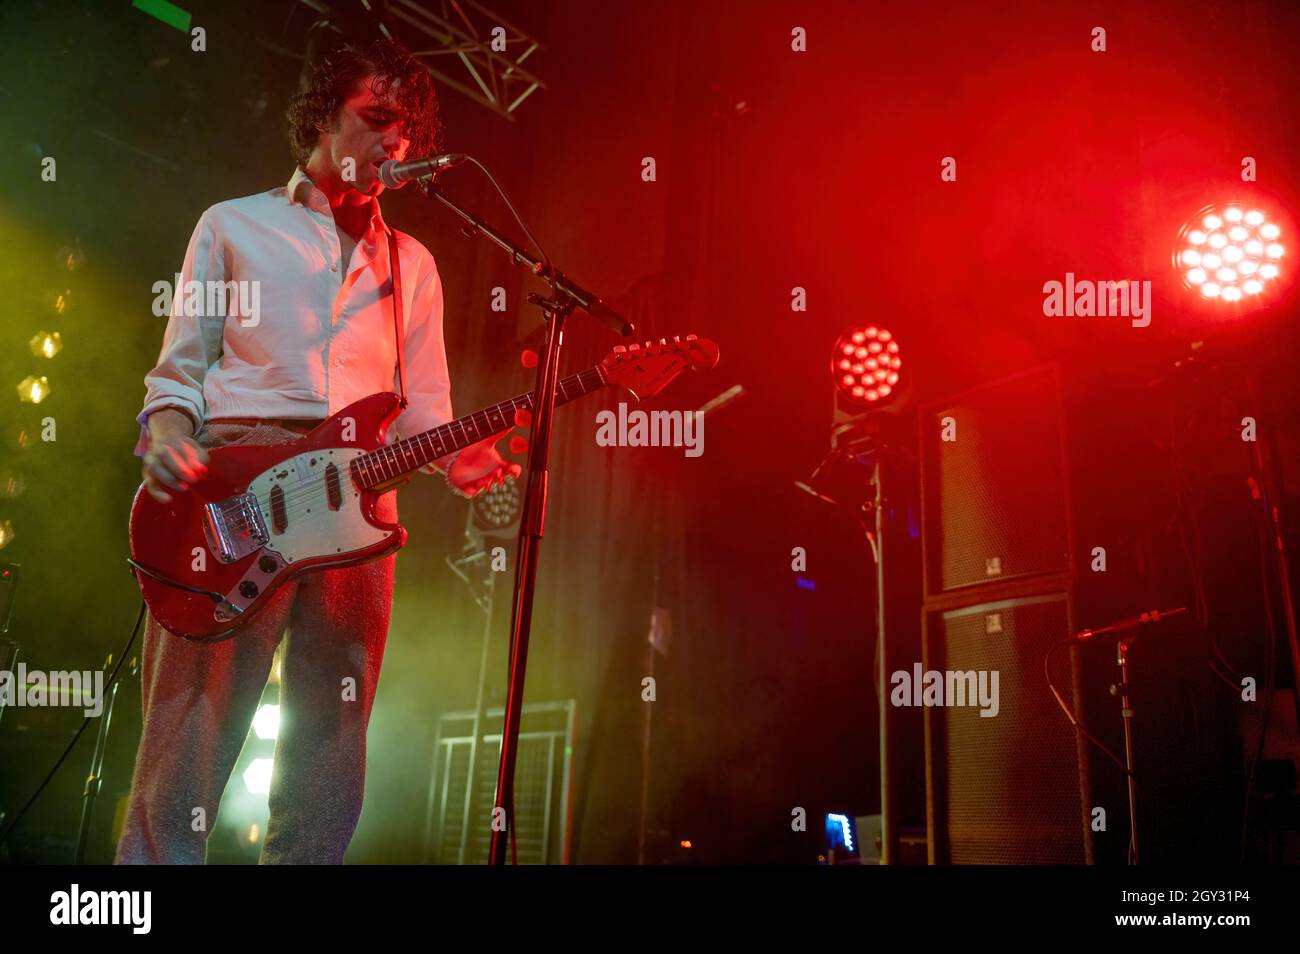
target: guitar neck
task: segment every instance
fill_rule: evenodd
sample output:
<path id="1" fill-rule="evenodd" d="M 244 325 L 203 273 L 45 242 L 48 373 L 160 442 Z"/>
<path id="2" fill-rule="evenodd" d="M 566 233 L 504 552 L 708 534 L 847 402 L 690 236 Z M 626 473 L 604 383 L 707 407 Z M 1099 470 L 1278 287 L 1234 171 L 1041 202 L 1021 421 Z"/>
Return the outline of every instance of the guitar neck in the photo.
<path id="1" fill-rule="evenodd" d="M 531 412 L 533 408 L 533 394 L 528 392 L 457 419 L 441 426 L 393 443 L 355 459 L 353 463 L 354 472 L 367 489 L 381 485 L 415 471 L 441 458 L 494 435 L 506 432 L 515 426 L 516 412 L 520 410 Z M 556 407 L 606 387 L 607 381 L 600 366 L 595 366 L 557 382 Z"/>

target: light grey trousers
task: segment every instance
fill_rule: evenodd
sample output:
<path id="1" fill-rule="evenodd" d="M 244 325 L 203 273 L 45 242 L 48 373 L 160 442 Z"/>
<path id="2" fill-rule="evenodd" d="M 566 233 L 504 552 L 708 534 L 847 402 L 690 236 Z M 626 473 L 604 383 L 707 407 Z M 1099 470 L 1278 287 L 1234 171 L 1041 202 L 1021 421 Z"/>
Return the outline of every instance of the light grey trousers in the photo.
<path id="1" fill-rule="evenodd" d="M 117 848 L 116 864 L 200 864 L 206 860 L 206 842 L 216 820 L 220 800 L 249 731 L 282 636 L 286 639 L 281 676 L 281 707 L 269 801 L 269 818 L 260 863 L 340 864 L 358 822 L 363 801 L 367 726 L 376 690 L 391 613 L 395 554 L 361 565 L 310 572 L 284 585 L 247 629 L 220 643 L 203 644 L 176 637 L 148 615 L 142 655 L 143 726 L 123 832 Z M 202 428 L 196 440 L 203 446 L 282 443 L 300 435 L 275 425 L 212 424 Z M 385 521 L 397 521 L 395 490 L 379 499 L 376 515 Z"/>

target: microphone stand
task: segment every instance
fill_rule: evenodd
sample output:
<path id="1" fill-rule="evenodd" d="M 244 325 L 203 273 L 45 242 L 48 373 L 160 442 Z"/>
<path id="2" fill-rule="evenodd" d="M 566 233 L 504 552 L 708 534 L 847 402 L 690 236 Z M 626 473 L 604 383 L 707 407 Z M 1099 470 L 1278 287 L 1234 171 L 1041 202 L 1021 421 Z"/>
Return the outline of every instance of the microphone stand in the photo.
<path id="1" fill-rule="evenodd" d="M 115 700 L 121 680 L 114 679 L 108 693 L 108 697 L 99 726 L 95 748 L 92 757 L 91 766 L 83 788 L 83 803 L 74 858 L 74 865 L 84 866 L 95 805 L 102 786 L 103 776 L 103 766 Z M 130 662 L 131 675 L 137 675 L 138 660 L 134 657 Z M 102 668 L 107 672 L 114 661 L 111 653 Z"/>
<path id="2" fill-rule="evenodd" d="M 1130 865 L 1140 865 L 1137 814 L 1137 800 L 1132 726 L 1134 713 L 1130 698 L 1130 687 L 1128 654 L 1132 643 L 1137 637 L 1139 628 L 1185 612 L 1186 606 L 1170 610 L 1145 612 L 1136 617 L 1127 618 L 1097 629 L 1085 630 L 1074 637 L 1081 642 L 1104 636 L 1117 636 L 1116 664 L 1120 672 L 1120 681 L 1110 687 L 1111 695 L 1119 699 L 1124 733 L 1127 792 L 1130 822 L 1130 846 L 1127 859 Z"/>
<path id="3" fill-rule="evenodd" d="M 1111 687 L 1114 694 L 1119 696 L 1124 733 L 1125 753 L 1125 767 L 1127 775 L 1127 793 L 1130 818 L 1130 835 L 1129 864 L 1140 865 L 1135 774 L 1133 751 L 1132 723 L 1134 714 L 1129 694 L 1130 686 L 1128 663 L 1129 642 L 1127 637 L 1122 637 L 1117 640 L 1117 655 L 1116 660 L 1120 673 L 1120 684 Z"/>
<path id="4" fill-rule="evenodd" d="M 444 195 L 428 176 L 418 180 L 426 197 L 437 199 L 465 222 L 462 231 L 468 236 L 483 235 L 507 252 L 513 264 L 526 266 L 551 286 L 551 298 L 529 293 L 528 300 L 542 309 L 548 326 L 544 349 L 538 364 L 533 401 L 532 430 L 520 524 L 512 615 L 507 697 L 493 816 L 489 864 L 503 865 L 513 817 L 513 792 L 534 595 L 548 488 L 550 442 L 564 324 L 576 306 L 580 307 L 624 336 L 632 335 L 635 328 L 596 296 L 512 242 Z"/>

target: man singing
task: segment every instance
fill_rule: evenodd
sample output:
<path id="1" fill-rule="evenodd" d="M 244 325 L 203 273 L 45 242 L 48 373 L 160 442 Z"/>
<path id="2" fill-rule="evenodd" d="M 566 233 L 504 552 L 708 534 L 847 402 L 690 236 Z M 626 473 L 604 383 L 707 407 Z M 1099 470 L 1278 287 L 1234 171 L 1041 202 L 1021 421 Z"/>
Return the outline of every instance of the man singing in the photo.
<path id="1" fill-rule="evenodd" d="M 139 446 L 146 490 L 163 503 L 206 473 L 207 448 L 231 444 L 270 444 L 293 440 L 357 399 L 397 388 L 388 233 L 380 212 L 378 167 L 384 160 L 433 154 L 439 129 L 431 76 L 394 43 L 380 40 L 363 51 L 345 48 L 321 62 L 308 89 L 293 98 L 288 115 L 296 170 L 286 186 L 213 205 L 202 215 L 189 243 L 157 366 L 147 375 Z M 234 638 L 210 645 L 174 637 L 150 617 L 143 650 L 143 728 L 125 826 L 116 856 L 119 863 L 202 863 L 218 805 L 253 718 L 282 636 L 281 718 L 269 799 L 270 816 L 261 854 L 262 863 L 341 863 L 359 818 L 364 788 L 365 740 L 390 619 L 395 555 L 352 567 L 312 571 L 281 586 L 266 608 Z M 453 419 L 443 335 L 443 289 L 430 251 L 409 235 L 398 233 L 408 406 L 393 424 L 397 436 L 412 436 Z M 470 496 L 520 473 L 486 440 L 425 469 L 443 471 L 454 490 Z M 258 315 L 187 316 L 181 292 L 191 281 L 257 283 Z M 375 517 L 396 522 L 396 490 L 380 496 Z"/>

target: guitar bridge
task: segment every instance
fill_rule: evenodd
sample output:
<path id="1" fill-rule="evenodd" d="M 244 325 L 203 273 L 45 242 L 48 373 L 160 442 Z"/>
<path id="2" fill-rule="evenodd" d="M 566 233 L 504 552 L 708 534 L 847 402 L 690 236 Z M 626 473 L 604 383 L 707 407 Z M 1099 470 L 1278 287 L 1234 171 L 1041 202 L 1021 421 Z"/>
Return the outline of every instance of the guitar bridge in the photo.
<path id="1" fill-rule="evenodd" d="M 233 563 L 265 546 L 270 538 L 264 518 L 256 498 L 252 493 L 246 493 L 208 504 L 204 508 L 204 532 L 210 549 L 222 563 Z"/>

